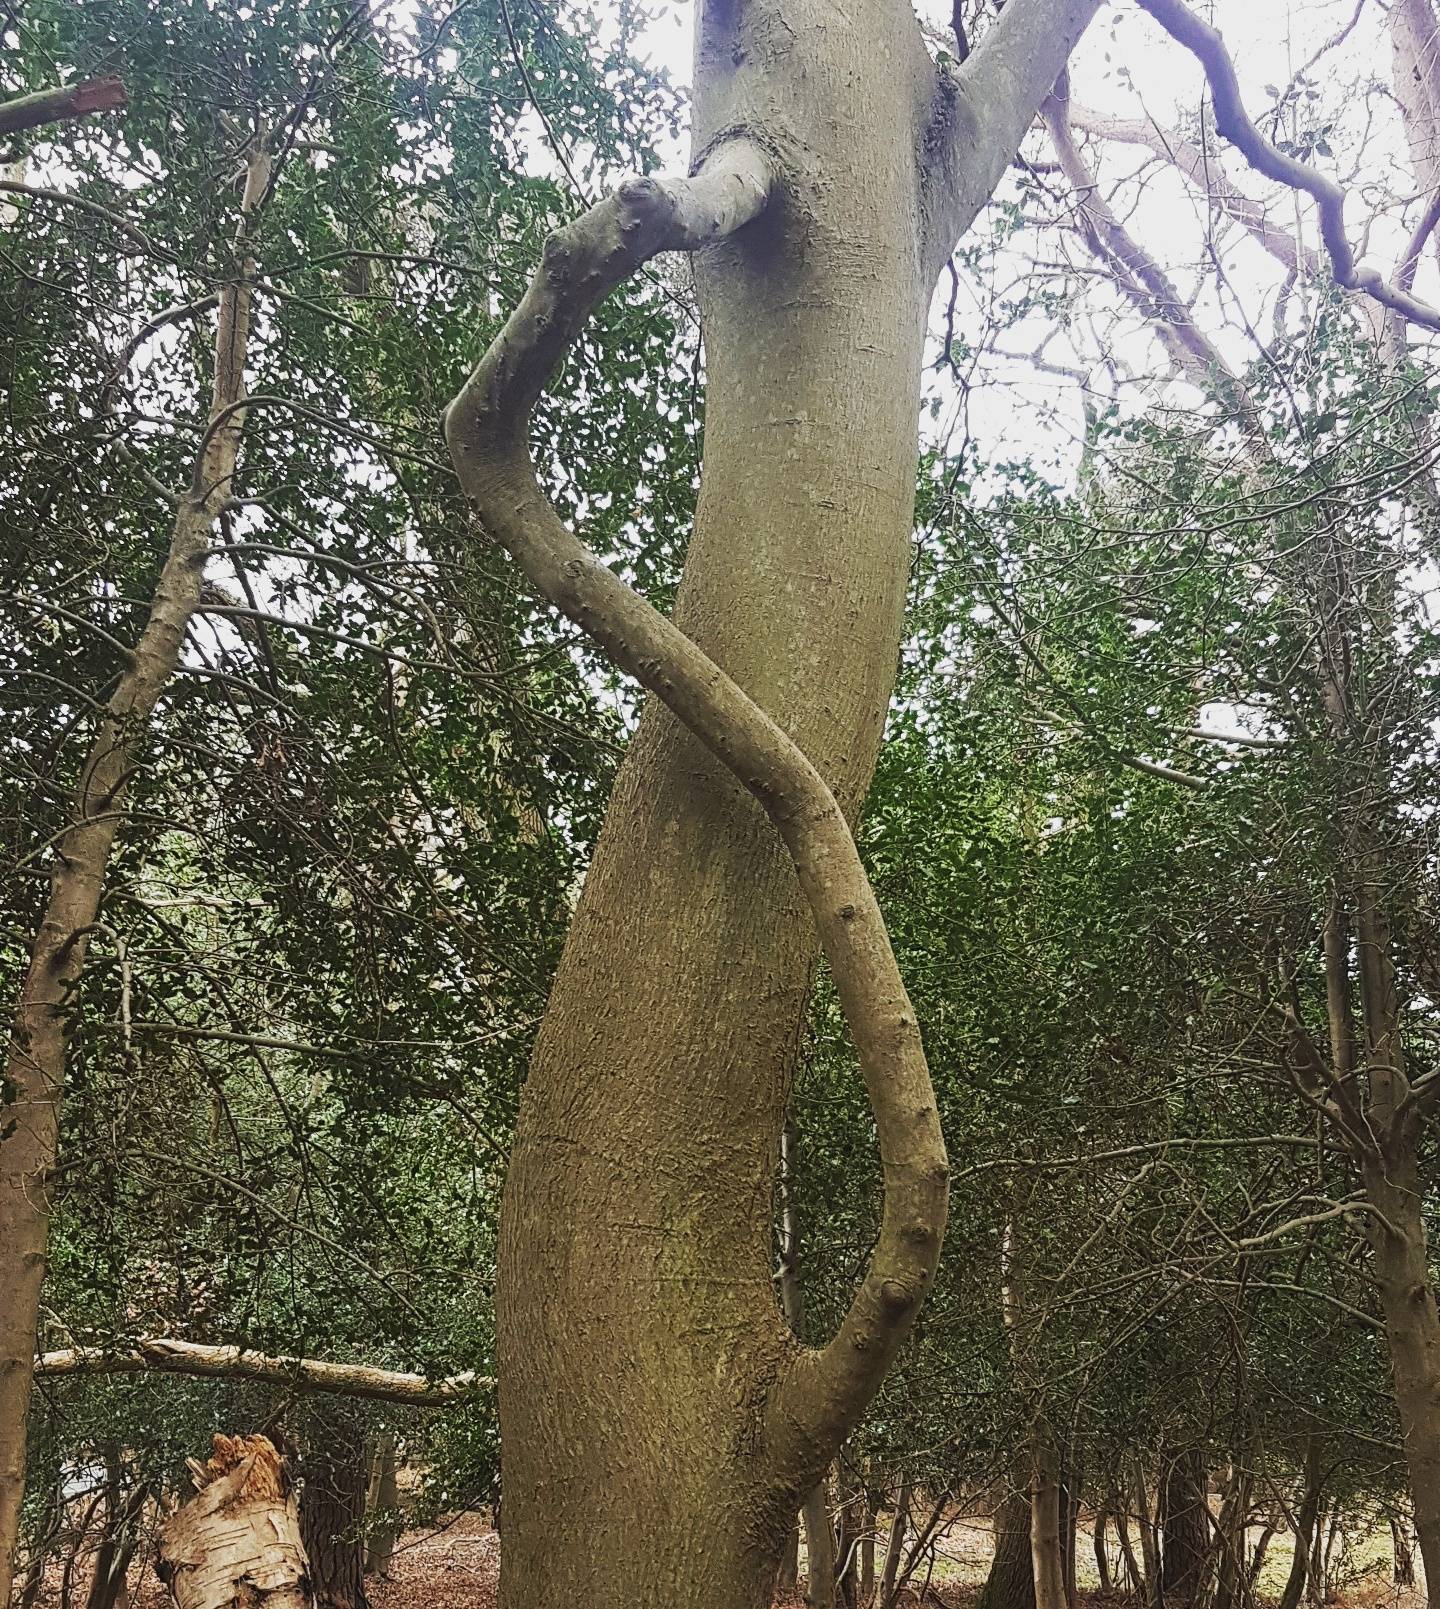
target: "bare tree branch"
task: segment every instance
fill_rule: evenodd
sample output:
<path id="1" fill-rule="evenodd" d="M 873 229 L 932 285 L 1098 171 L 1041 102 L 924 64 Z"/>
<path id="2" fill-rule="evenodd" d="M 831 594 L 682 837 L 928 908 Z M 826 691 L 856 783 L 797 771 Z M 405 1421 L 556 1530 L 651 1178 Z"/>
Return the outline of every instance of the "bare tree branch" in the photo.
<path id="1" fill-rule="evenodd" d="M 1158 262 L 1130 235 L 1102 194 L 1074 139 L 1068 115 L 1068 74 L 1063 74 L 1040 113 L 1050 135 L 1063 173 L 1076 193 L 1080 227 L 1096 256 L 1107 265 L 1121 290 L 1156 327 L 1185 375 L 1203 391 L 1218 393 L 1241 420 L 1251 438 L 1263 438 L 1263 428 L 1252 401 L 1217 347 L 1196 321 L 1191 310 Z"/>
<path id="2" fill-rule="evenodd" d="M 1143 9 L 1200 61 L 1211 89 L 1218 131 L 1239 149 L 1251 166 L 1266 177 L 1309 195 L 1317 205 L 1322 237 L 1334 276 L 1343 288 L 1362 291 L 1402 317 L 1425 328 L 1440 332 L 1440 310 L 1418 300 L 1401 286 L 1385 281 L 1378 271 L 1357 265 L 1344 223 L 1345 192 L 1333 179 L 1282 151 L 1265 137 L 1246 112 L 1234 68 L 1222 36 L 1179 0 L 1137 0 Z"/>
<path id="3" fill-rule="evenodd" d="M 36 1356 L 35 1375 L 41 1379 L 128 1373 L 160 1372 L 207 1378 L 238 1379 L 274 1383 L 309 1391 L 429 1407 L 445 1406 L 470 1401 L 494 1388 L 494 1380 L 469 1372 L 431 1380 L 424 1376 L 365 1365 L 263 1354 L 233 1345 L 210 1345 L 169 1338 L 143 1338 L 113 1346 L 69 1348 Z"/>

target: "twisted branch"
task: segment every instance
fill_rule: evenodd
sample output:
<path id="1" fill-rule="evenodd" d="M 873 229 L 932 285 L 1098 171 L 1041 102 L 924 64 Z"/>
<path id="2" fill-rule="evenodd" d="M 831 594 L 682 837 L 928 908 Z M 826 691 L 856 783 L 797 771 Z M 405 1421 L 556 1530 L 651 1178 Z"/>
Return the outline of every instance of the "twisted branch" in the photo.
<path id="1" fill-rule="evenodd" d="M 693 251 L 740 228 L 763 212 L 774 182 L 769 158 L 751 140 L 737 136 L 716 148 L 691 180 L 632 180 L 548 240 L 528 291 L 446 412 L 446 436 L 461 483 L 474 501 L 488 534 L 516 560 L 537 592 L 590 635 L 620 667 L 653 692 L 758 801 L 786 844 L 817 927 L 855 1044 L 874 1115 L 885 1181 L 882 1227 L 866 1275 L 835 1337 L 822 1350 L 803 1352 L 768 1402 L 772 1432 L 801 1449 L 835 1446 L 873 1394 L 913 1320 L 937 1263 L 946 1214 L 948 1171 L 934 1096 L 917 1026 L 874 895 L 844 816 L 824 780 L 788 735 L 689 639 L 588 551 L 560 519 L 538 483 L 527 443 L 530 412 L 564 353 L 605 295 L 661 250 Z"/>

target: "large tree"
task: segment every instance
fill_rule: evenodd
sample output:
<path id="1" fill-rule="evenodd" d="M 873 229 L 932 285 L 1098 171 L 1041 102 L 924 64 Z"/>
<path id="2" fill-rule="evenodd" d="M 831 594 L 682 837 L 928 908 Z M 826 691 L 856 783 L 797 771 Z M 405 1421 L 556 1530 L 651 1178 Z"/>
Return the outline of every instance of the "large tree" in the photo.
<path id="1" fill-rule="evenodd" d="M 943 1174 L 927 1080 L 869 1069 L 888 1187 L 885 1224 L 863 1288 L 831 1343 L 807 1351 L 784 1326 L 771 1285 L 771 1186 L 819 929 L 844 998 L 847 932 L 879 924 L 811 843 L 808 813 L 855 816 L 873 769 L 899 648 L 915 489 L 921 368 L 932 285 L 958 239 L 993 190 L 1095 5 L 1095 0 L 1014 0 L 963 65 L 933 61 L 908 6 L 711 1 L 697 18 L 693 183 L 628 187 L 551 242 L 529 294 L 448 413 L 452 453 L 490 533 L 518 556 L 533 581 L 656 693 L 623 765 L 551 996 L 525 1090 L 502 1214 L 497 1326 L 506 1503 L 501 1595 L 510 1606 L 764 1603 L 793 1513 L 862 1412 L 922 1297 L 943 1214 Z M 558 525 L 528 465 L 526 418 L 550 371 L 600 296 L 657 249 L 693 251 L 708 371 L 704 459 L 696 523 L 672 628 L 646 611 Z M 880 1058 L 898 1056 L 915 1026 L 903 1008 L 877 1026 Z M 858 1042 L 876 1022 L 860 989 L 846 1007 Z M 859 970 L 892 1006 L 879 962 L 867 955 Z M 834 865 L 854 850 L 822 824 Z"/>

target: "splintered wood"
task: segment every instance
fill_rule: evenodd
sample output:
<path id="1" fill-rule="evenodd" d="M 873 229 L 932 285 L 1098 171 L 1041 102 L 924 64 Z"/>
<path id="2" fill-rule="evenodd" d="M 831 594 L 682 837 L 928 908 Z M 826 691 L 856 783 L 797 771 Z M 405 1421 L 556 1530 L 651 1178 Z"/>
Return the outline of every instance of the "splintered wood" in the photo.
<path id="1" fill-rule="evenodd" d="M 265 1436 L 237 1437 L 216 1434 L 213 1455 L 205 1465 L 189 1461 L 198 1491 L 163 1524 L 160 1542 L 161 1571 L 181 1609 L 310 1609 L 309 1567 L 301 1539 L 297 1499 L 280 1453 Z"/>

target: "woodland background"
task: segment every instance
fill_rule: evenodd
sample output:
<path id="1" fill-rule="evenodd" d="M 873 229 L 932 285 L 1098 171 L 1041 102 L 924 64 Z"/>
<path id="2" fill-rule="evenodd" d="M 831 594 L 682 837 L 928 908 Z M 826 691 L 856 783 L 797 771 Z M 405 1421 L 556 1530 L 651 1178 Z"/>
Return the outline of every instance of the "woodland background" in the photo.
<path id="1" fill-rule="evenodd" d="M 210 403 L 216 289 L 233 277 L 247 142 L 262 127 L 275 158 L 245 242 L 254 293 L 243 445 L 177 671 L 147 725 L 84 974 L 66 1007 L 71 1035 L 38 1354 L 73 1354 L 40 1374 L 31 1418 L 19 1599 L 108 1609 L 145 1587 L 151 1530 L 216 1431 L 268 1430 L 295 1454 L 331 1609 L 360 1609 L 359 1553 L 381 1569 L 397 1525 L 501 1507 L 491 1299 L 499 1194 L 528 1051 L 638 696 L 481 541 L 442 448 L 438 414 L 527 283 L 544 237 L 625 174 L 674 165 L 687 105 L 643 7 L 490 0 L 444 5 L 29 0 L 0 9 L 6 93 L 116 72 L 128 104 L 5 138 L 0 208 L 0 996 L 11 1016 L 98 711 L 138 635 Z M 1111 6 L 953 263 L 935 307 L 901 684 L 858 835 L 925 1035 L 952 1164 L 951 1225 L 936 1289 L 827 1491 L 841 1589 L 857 1603 L 920 1589 L 957 1520 L 993 1512 L 997 1551 L 985 1609 L 1026 1609 L 1035 1449 L 1051 1454 L 1072 1593 L 1077 1534 L 1110 1538 L 1082 1581 L 1171 1602 L 1315 1601 L 1413 1577 L 1413 1509 L 1354 1148 L 1346 1045 L 1379 1031 L 1359 985 L 1327 989 L 1351 890 L 1379 890 L 1421 1223 L 1433 1232 L 1440 1033 L 1434 336 L 1336 287 L 1309 208 L 1222 149 L 1194 61 L 1169 55 L 1146 17 Z M 698 476 L 704 369 L 687 267 L 666 257 L 603 304 L 535 422 L 549 492 L 597 551 L 662 609 L 674 598 Z M 1371 255 L 1426 291 L 1440 162 L 1434 28 L 1416 55 L 1399 0 L 1217 11 L 1256 121 L 1279 148 L 1338 177 Z M 871 1117 L 825 976 L 815 988 L 775 1200 L 777 1292 L 802 1334 L 830 1334 L 874 1240 L 880 1196 Z M 468 1381 L 426 1407 L 140 1367 L 155 1337 Z"/>

